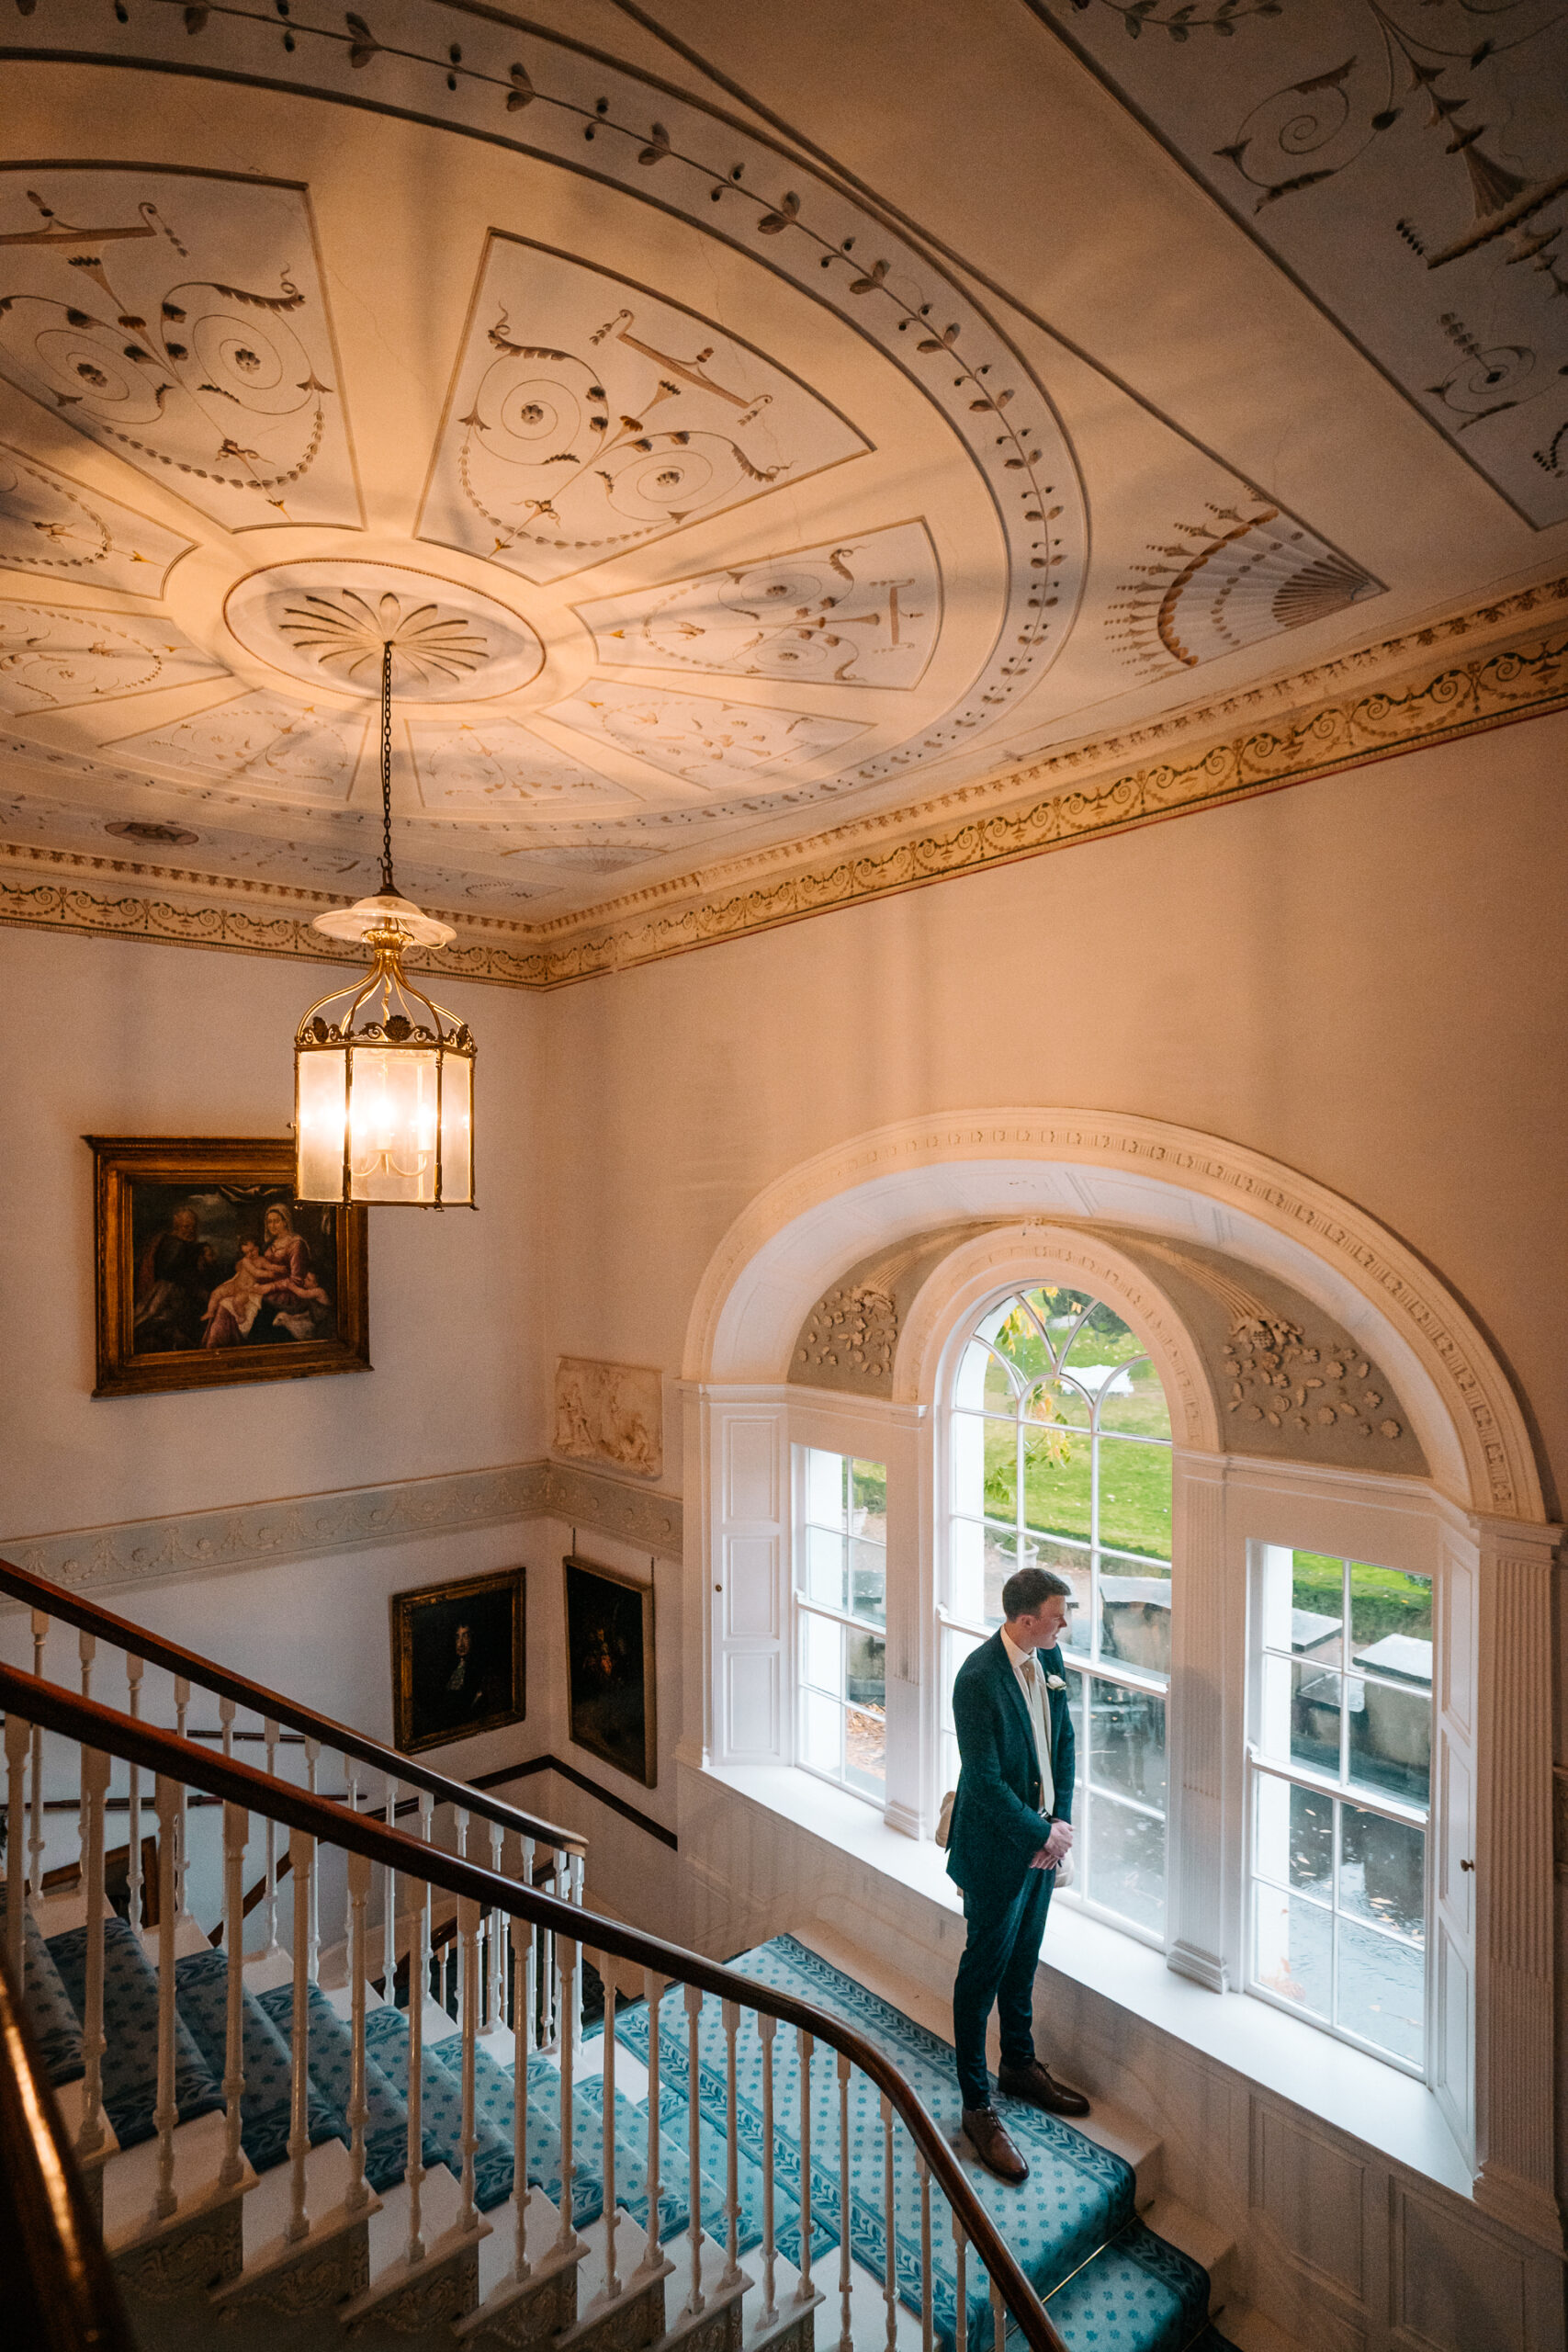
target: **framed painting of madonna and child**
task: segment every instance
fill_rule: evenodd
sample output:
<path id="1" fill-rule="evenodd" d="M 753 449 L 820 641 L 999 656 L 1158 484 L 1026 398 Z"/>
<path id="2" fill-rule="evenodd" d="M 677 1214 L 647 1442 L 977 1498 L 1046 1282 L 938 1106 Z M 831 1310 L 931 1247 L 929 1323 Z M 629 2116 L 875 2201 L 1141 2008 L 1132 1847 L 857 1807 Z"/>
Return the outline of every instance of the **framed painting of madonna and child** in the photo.
<path id="1" fill-rule="evenodd" d="M 96 1396 L 180 1389 L 369 1370 L 366 1210 L 299 1204 L 293 1193 L 294 1153 L 290 1139 L 188 1139 L 87 1136 L 95 1159 L 97 1373 Z"/>

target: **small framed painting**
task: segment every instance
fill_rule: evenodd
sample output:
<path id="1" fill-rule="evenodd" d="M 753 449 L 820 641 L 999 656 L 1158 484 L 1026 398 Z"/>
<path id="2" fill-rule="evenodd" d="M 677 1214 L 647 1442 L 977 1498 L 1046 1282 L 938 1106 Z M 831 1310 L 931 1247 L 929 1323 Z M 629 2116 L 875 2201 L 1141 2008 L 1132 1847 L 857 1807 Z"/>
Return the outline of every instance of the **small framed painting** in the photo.
<path id="1" fill-rule="evenodd" d="M 570 1555 L 564 1558 L 570 1736 L 571 1741 L 649 1788 L 657 1783 L 657 1742 L 653 1586 Z"/>
<path id="2" fill-rule="evenodd" d="M 289 1138 L 232 1139 L 87 1136 L 95 1159 L 96 1313 L 96 1396 L 197 1388 L 369 1370 L 367 1211 L 299 1204 L 293 1195 L 294 1149 Z"/>
<path id="3" fill-rule="evenodd" d="M 525 1720 L 525 1568 L 520 1567 L 397 1594 L 390 1601 L 395 1747 L 409 1755 Z"/>

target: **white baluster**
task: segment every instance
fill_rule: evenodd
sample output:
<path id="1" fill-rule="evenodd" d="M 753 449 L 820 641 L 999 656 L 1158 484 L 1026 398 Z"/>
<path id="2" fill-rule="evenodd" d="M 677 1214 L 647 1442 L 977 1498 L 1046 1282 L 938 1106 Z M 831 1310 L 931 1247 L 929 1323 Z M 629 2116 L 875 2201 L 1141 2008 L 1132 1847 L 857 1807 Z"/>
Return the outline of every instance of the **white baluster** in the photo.
<path id="1" fill-rule="evenodd" d="M 102 2120 L 102 2060 L 107 2045 L 104 2029 L 105 1871 L 105 1809 L 113 1762 L 108 1754 L 84 1748 L 81 1752 L 85 1951 L 83 2049 L 85 2066 L 82 2120 L 75 2143 L 79 2156 L 89 2156 L 102 2147 L 105 2136 Z"/>
<path id="2" fill-rule="evenodd" d="M 647 2174 L 649 2210 L 646 2246 L 641 2269 L 657 2270 L 660 2264 L 660 2162 L 661 2158 L 660 2098 L 660 1998 L 667 1981 L 651 1971 L 644 1971 L 643 1993 L 648 2020 L 648 2099 Z"/>
<path id="3" fill-rule="evenodd" d="M 526 1990 L 529 2005 L 529 2030 L 532 2035 L 536 2030 L 534 2005 L 536 1996 L 536 1985 L 541 1950 L 547 1942 L 547 1931 L 541 1929 L 536 1938 L 531 1937 L 527 1954 Z M 520 1839 L 520 1880 L 524 1887 L 532 1892 L 534 1885 L 535 1840 L 523 1836 Z M 543 2046 L 548 2036 L 538 2033 L 538 2046 Z"/>
<path id="4" fill-rule="evenodd" d="M 492 1907 L 489 1913 L 485 1950 L 488 1973 L 486 2011 L 480 2030 L 488 2035 L 504 2021 L 504 1932 L 502 1914 Z M 487 1824 L 491 1871 L 499 1876 L 502 1872 L 503 1831 L 501 1824 L 492 1821 Z"/>
<path id="5" fill-rule="evenodd" d="M 993 2352 L 1005 2352 L 1006 2341 L 1006 2312 L 999 2288 L 993 2279 L 990 2288 L 990 2301 L 993 2327 Z"/>
<path id="6" fill-rule="evenodd" d="M 457 1937 L 460 1957 L 461 2118 L 461 2227 L 466 2233 L 477 2227 L 475 2158 L 477 2146 L 475 2067 L 475 2044 L 479 1992 L 478 1940 L 479 1905 L 469 1897 L 457 1897 Z"/>
<path id="7" fill-rule="evenodd" d="M 570 2022 L 570 2030 L 577 2052 L 581 2053 L 584 2038 L 584 2022 L 581 2003 L 587 1997 L 585 1974 L 580 1966 L 578 1973 L 578 2000 L 567 2013 Z M 568 1885 L 568 1900 L 581 1909 L 583 1900 L 583 1879 L 584 1859 L 581 1853 L 574 1853 L 569 1857 Z"/>
<path id="8" fill-rule="evenodd" d="M 233 1727 L 236 1713 L 236 1703 L 231 1698 L 219 1697 L 218 1708 L 221 1735 L 221 1752 L 225 1760 L 231 1759 L 233 1742 Z"/>
<path id="9" fill-rule="evenodd" d="M 289 1834 L 289 1857 L 293 1893 L 291 2047 L 291 2113 L 288 2151 L 291 2163 L 290 2213 L 284 2233 L 288 2242 L 297 2242 L 309 2234 L 310 2222 L 306 2202 L 306 2162 L 309 2151 L 309 2046 L 310 1925 L 316 1842 L 308 1833 L 293 1828 Z"/>
<path id="10" fill-rule="evenodd" d="M 319 1975 L 320 1934 L 319 1905 L 320 1901 L 319 1874 L 313 1873 L 309 1894 L 308 1910 L 308 1976 L 310 1983 L 317 1983 Z M 321 1744 L 313 1738 L 307 1738 L 304 1744 L 308 1791 L 313 1796 L 318 1793 L 318 1770 Z"/>
<path id="11" fill-rule="evenodd" d="M 84 1630 L 78 1636 L 78 1651 L 81 1671 L 81 1694 L 84 1699 L 90 1699 L 92 1675 L 96 1645 L 96 1636 Z"/>
<path id="12" fill-rule="evenodd" d="M 762 2102 L 763 2165 L 763 2307 L 760 2324 L 762 2328 L 771 2327 L 776 2320 L 776 2264 L 774 2136 L 774 2049 L 777 2021 L 772 2015 L 762 2011 L 758 2017 L 758 2029 L 763 2052 Z"/>
<path id="13" fill-rule="evenodd" d="M 277 1952 L 277 1824 L 268 1815 L 265 1826 L 265 1941 L 263 1954 L 269 1957 Z M 263 1731 L 266 1770 L 269 1776 L 276 1777 L 278 1726 L 275 1722 L 264 1720 Z"/>
<path id="14" fill-rule="evenodd" d="M 30 1726 L 14 1712 L 6 1718 L 6 1753 L 7 1768 L 7 1838 L 8 1874 L 6 1891 L 6 1937 L 7 1955 L 16 1984 L 23 1984 L 25 1879 L 17 1861 L 24 1849 L 26 1814 L 26 1773 L 32 1744 Z"/>
<path id="15" fill-rule="evenodd" d="M 896 2352 L 897 2301 L 896 2246 L 896 2208 L 894 2152 L 894 2118 L 891 2102 L 885 2093 L 879 2100 L 884 2134 L 885 2289 L 886 2352 Z"/>
<path id="16" fill-rule="evenodd" d="M 727 2125 L 727 2178 L 726 2183 L 727 2260 L 721 2284 L 731 2288 L 740 2278 L 738 2120 L 738 2079 L 737 2040 L 739 2018 L 739 2004 L 726 2000 L 721 2010 L 726 2042 Z"/>
<path id="17" fill-rule="evenodd" d="M 853 2352 L 852 2323 L 852 2293 L 850 2148 L 849 2097 L 852 2064 L 846 2053 L 837 2052 L 837 2074 L 839 2088 L 839 2224 L 840 2245 L 839 2278 L 840 2307 L 840 2352 Z"/>
<path id="18" fill-rule="evenodd" d="M 967 2298 L 966 2277 L 967 2242 L 956 2211 L 949 2210 L 954 2245 L 955 2295 L 954 2352 L 967 2352 Z"/>
<path id="19" fill-rule="evenodd" d="M 701 2217 L 700 2084 L 699 2029 L 705 1996 L 699 1988 L 689 1984 L 682 1989 L 688 2035 L 688 2191 L 691 2290 L 684 2310 L 694 2316 L 705 2307 L 702 2286 L 702 2248 L 705 2237 Z"/>
<path id="20" fill-rule="evenodd" d="M 396 1880 L 392 1864 L 383 1865 L 383 1915 L 382 1928 L 383 1960 L 382 1990 L 384 1999 L 389 2003 L 393 2001 L 396 1963 Z M 394 1777 L 387 1777 L 382 1816 L 389 1828 L 395 1826 L 398 1783 Z"/>
<path id="21" fill-rule="evenodd" d="M 44 1851 L 42 1743 L 41 1725 L 32 1728 L 29 1787 L 30 1818 L 28 1849 L 27 1883 L 35 1903 L 41 1900 L 43 1889 L 42 1856 Z M 33 1645 L 32 1671 L 35 1677 L 43 1679 L 47 1634 L 51 1621 L 47 1612 L 36 1609 L 30 1613 Z M 19 1857 L 9 1865 L 19 1883 L 21 1876 Z"/>
<path id="22" fill-rule="evenodd" d="M 457 1851 L 459 1859 L 467 1860 L 468 1852 L 468 1836 L 470 1816 L 467 1808 L 454 1807 L 454 1815 L 457 1841 Z"/>
<path id="23" fill-rule="evenodd" d="M 176 1858 L 179 1823 L 185 1801 L 181 1784 L 163 1775 L 156 1775 L 154 1795 L 159 1829 L 158 1852 L 158 2024 L 157 2100 L 153 2117 L 159 2141 L 158 2178 L 153 2209 L 156 2219 L 166 2219 L 175 2212 L 178 2201 L 173 2185 L 175 2159 L 174 2134 L 176 2122 L 175 2026 L 175 1996 Z"/>
<path id="24" fill-rule="evenodd" d="M 922 2352 L 933 2352 L 934 2331 L 932 2264 L 931 2175 L 925 2156 L 917 2154 L 917 2165 L 920 2193 L 921 2305 Z"/>
<path id="25" fill-rule="evenodd" d="M 143 1929 L 143 1896 L 141 1850 L 140 1766 L 133 1762 L 129 1767 L 128 1818 L 128 1918 L 133 1933 L 140 1939 Z M 128 1655 L 126 1660 L 130 1715 L 134 1720 L 140 1720 L 143 1661 L 139 1657 Z"/>
<path id="26" fill-rule="evenodd" d="M 423 2177 L 422 2109 L 423 2011 L 428 1972 L 429 1890 L 423 1880 L 412 1880 L 413 1901 L 408 1957 L 408 2147 L 405 2177 L 409 2191 L 409 2227 L 405 2256 L 411 2268 L 423 2260 L 425 2251 L 421 2230 L 421 2189 Z"/>
<path id="27" fill-rule="evenodd" d="M 175 1848 L 175 1907 L 177 1916 L 183 1916 L 186 1910 L 186 1884 L 189 1795 L 183 1784 Z M 176 1676 L 174 1684 L 177 1736 L 186 1737 L 190 1688 L 188 1679 Z"/>
<path id="28" fill-rule="evenodd" d="M 576 2245 L 574 2209 L 573 2099 L 574 2046 L 571 2032 L 563 2027 L 559 2040 L 559 2130 L 561 2191 L 558 2245 L 564 2251 Z M 566 2017 L 575 2013 L 580 1947 L 575 1939 L 556 1937 L 557 1958 Z"/>
<path id="29" fill-rule="evenodd" d="M 246 1809 L 226 1801 L 223 1813 L 223 1905 L 226 1954 L 226 2054 L 222 2086 L 226 2105 L 226 2153 L 219 2178 L 223 2186 L 234 2186 L 243 2178 L 242 2129 L 244 2084 L 243 2027 L 243 1862 L 250 1822 Z"/>
<path id="30" fill-rule="evenodd" d="M 513 1917 L 509 1925 L 513 1976 L 514 2096 L 513 2142 L 515 2231 L 513 2277 L 519 2284 L 531 2275 L 526 2248 L 526 2218 L 529 2195 L 527 2152 L 529 2059 L 533 2049 L 534 2020 L 532 2000 L 533 1923 Z"/>
<path id="31" fill-rule="evenodd" d="M 366 2129 L 367 2119 L 366 2089 L 366 2023 L 367 1911 L 372 1866 L 367 1857 L 350 1851 L 344 1856 L 349 1908 L 348 1971 L 351 2008 L 351 2079 L 347 2115 L 351 2132 L 351 2177 L 344 2201 L 349 2211 L 361 2211 L 369 2200 L 366 2175 Z"/>
<path id="32" fill-rule="evenodd" d="M 812 2211 L 811 2133 L 812 2063 L 814 2044 L 811 2035 L 796 2029 L 800 2075 L 800 2210 L 802 2234 L 797 2301 L 809 2302 L 814 2291 L 811 2279 L 813 2227 Z"/>
<path id="33" fill-rule="evenodd" d="M 606 2218 L 606 2296 L 612 2301 L 619 2297 L 615 2218 L 616 2187 L 616 2155 L 615 1984 L 613 1962 L 606 1952 L 595 1956 L 604 1988 L 604 2023 L 603 2044 L 603 2075 L 604 2125 L 602 2145 L 604 2214 Z"/>

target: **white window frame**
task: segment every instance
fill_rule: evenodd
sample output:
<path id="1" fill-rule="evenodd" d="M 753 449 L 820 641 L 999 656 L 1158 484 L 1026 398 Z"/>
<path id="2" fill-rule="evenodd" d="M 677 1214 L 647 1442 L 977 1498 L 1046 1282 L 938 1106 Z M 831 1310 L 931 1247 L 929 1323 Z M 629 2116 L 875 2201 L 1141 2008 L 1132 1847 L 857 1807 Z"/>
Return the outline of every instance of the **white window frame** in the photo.
<path id="1" fill-rule="evenodd" d="M 883 1642 L 885 1663 L 885 1694 L 888 1638 L 889 1572 L 886 1544 L 884 1541 L 884 1622 L 880 1628 L 850 1608 L 837 1608 L 812 1597 L 806 1589 L 806 1562 L 809 1530 L 821 1524 L 810 1512 L 810 1455 L 828 1456 L 851 1468 L 855 1462 L 874 1461 L 887 1478 L 887 1464 L 877 1457 L 796 1442 L 792 1444 L 795 1540 L 792 1544 L 792 1646 L 796 1766 L 880 1811 L 886 1810 L 886 1696 L 884 1701 L 884 1780 L 881 1792 L 851 1780 L 846 1756 L 847 1721 L 840 1723 L 840 1763 L 838 1772 L 829 1773 L 806 1757 L 802 1718 L 812 1686 L 807 1681 L 804 1665 L 807 1619 L 834 1623 L 840 1630 L 840 1657 L 850 1633 L 866 1634 Z M 846 1694 L 828 1694 L 844 1719 L 853 1705 Z M 855 1541 L 852 1526 L 843 1540 Z"/>

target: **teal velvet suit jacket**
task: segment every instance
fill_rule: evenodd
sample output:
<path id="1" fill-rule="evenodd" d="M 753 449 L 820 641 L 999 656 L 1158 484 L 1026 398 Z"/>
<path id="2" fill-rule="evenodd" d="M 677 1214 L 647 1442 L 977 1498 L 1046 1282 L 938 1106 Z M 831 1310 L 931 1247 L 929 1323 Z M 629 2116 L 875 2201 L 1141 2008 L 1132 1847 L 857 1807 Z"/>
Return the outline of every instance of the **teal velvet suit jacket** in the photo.
<path id="1" fill-rule="evenodd" d="M 968 1896 L 1010 1903 L 1023 1885 L 1031 1860 L 1048 1838 L 1053 1818 L 1071 1822 L 1075 1774 L 1075 1742 L 1066 1688 L 1049 1690 L 1055 1797 L 1050 1816 L 1039 1810 L 1043 1793 L 1032 1728 L 1028 1710 L 998 1632 L 965 1660 L 955 1679 L 952 1703 L 962 1766 L 950 1828 L 947 1872 Z M 1062 1653 L 1058 1647 L 1036 1653 L 1036 1666 L 1048 1677 L 1064 1678 Z"/>

